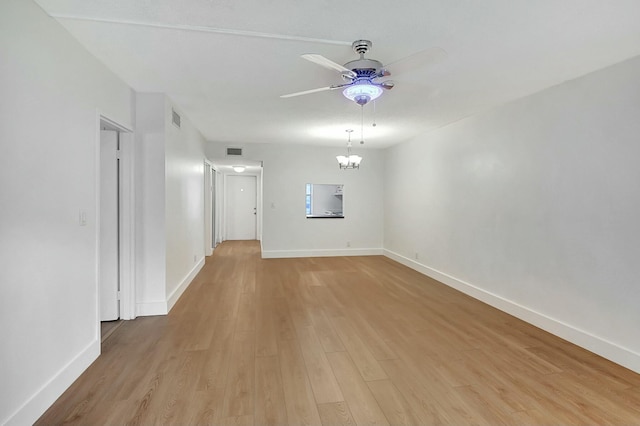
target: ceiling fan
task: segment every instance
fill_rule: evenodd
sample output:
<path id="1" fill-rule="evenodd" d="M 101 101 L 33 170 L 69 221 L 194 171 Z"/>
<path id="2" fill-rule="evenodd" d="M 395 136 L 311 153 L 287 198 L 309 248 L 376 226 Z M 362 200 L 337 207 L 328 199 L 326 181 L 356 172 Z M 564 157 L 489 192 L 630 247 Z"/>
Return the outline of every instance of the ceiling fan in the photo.
<path id="1" fill-rule="evenodd" d="M 377 98 L 386 90 L 392 89 L 396 84 L 391 80 L 380 81 L 379 79 L 390 76 L 390 72 L 380 61 L 363 56 L 372 48 L 372 42 L 368 40 L 357 40 L 352 43 L 353 50 L 361 56 L 343 65 L 334 62 L 319 54 L 303 54 L 302 58 L 327 68 L 339 71 L 345 83 L 283 95 L 279 97 L 284 98 L 294 97 L 324 91 L 342 89 L 344 96 L 362 106 Z M 392 64 L 406 61 L 415 65 L 429 59 L 437 59 L 447 54 L 441 48 L 432 48 L 417 53 Z"/>

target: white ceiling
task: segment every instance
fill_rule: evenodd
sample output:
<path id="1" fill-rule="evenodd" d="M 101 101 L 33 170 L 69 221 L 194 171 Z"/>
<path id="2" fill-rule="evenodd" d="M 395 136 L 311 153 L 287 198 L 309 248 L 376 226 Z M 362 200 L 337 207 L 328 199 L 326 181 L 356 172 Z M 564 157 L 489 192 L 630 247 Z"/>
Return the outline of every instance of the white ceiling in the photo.
<path id="1" fill-rule="evenodd" d="M 640 54 L 640 0 L 411 0 L 396 2 L 376 0 L 321 0 L 311 1 L 289 0 L 37 0 L 41 7 L 69 30 L 83 45 L 138 92 L 165 92 L 209 140 L 233 144 L 255 142 L 316 144 L 340 146 L 346 142 L 345 129 L 353 128 L 359 140 L 361 107 L 343 97 L 340 91 L 330 91 L 282 100 L 279 95 L 341 83 L 339 74 L 299 58 L 302 53 L 318 53 L 341 64 L 357 58 L 350 46 L 355 39 L 370 39 L 374 45 L 368 56 L 386 64 L 429 48 L 439 47 L 447 53 L 443 58 L 405 70 L 389 68 L 396 85 L 376 102 L 376 127 L 372 127 L 372 105 L 365 107 L 365 147 L 385 147 L 491 107 L 562 82 Z"/>

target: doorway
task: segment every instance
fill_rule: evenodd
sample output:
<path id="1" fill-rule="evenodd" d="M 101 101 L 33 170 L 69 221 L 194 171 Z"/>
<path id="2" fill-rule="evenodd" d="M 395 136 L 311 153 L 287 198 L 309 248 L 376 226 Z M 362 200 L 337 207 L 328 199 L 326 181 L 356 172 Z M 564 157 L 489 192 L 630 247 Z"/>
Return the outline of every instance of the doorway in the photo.
<path id="1" fill-rule="evenodd" d="M 220 242 L 221 244 L 220 219 L 221 215 L 220 210 L 220 193 L 221 195 L 219 173 L 214 166 L 212 168 L 212 174 L 211 178 L 212 194 L 211 218 L 212 222 L 212 234 L 211 238 L 213 243 L 212 248 L 215 249 Z"/>
<path id="2" fill-rule="evenodd" d="M 205 180 L 204 184 L 205 188 L 204 198 L 205 202 L 205 209 L 204 213 L 205 223 L 205 252 L 206 256 L 212 255 L 213 251 L 219 242 L 218 198 L 219 192 L 217 188 L 217 172 L 214 166 L 206 160 L 204 164 L 205 170 Z"/>
<path id="3" fill-rule="evenodd" d="M 119 204 L 120 190 L 120 166 L 118 157 L 119 145 L 119 131 L 111 130 L 105 126 L 100 132 L 100 236 L 99 281 L 100 321 L 114 321 L 120 318 L 119 296 L 120 288 L 120 208 Z"/>
<path id="4" fill-rule="evenodd" d="M 226 209 L 226 240 L 253 240 L 257 239 L 257 180 L 256 176 L 227 175 L 225 180 L 226 182 L 226 201 L 225 205 Z"/>
<path id="5" fill-rule="evenodd" d="M 134 273 L 135 269 L 134 206 L 133 176 L 134 172 L 133 155 L 134 141 L 132 132 L 103 116 L 99 116 L 97 156 L 97 180 L 96 185 L 98 193 L 97 220 L 98 251 L 97 258 L 98 265 L 97 284 L 98 308 L 97 312 L 98 332 L 104 339 L 106 322 L 135 318 L 135 304 Z"/>

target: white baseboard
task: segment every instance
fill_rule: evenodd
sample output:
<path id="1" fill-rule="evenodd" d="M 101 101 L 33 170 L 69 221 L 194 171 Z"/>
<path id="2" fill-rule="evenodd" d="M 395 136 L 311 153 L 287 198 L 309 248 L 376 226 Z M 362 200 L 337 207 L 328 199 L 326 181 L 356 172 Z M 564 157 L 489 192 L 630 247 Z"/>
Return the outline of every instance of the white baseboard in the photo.
<path id="1" fill-rule="evenodd" d="M 33 424 L 56 400 L 62 393 L 68 389 L 71 385 L 92 363 L 100 354 L 100 342 L 97 338 L 81 351 L 28 399 L 22 406 L 7 418 L 1 421 L 0 424 L 5 425 L 22 425 Z"/>
<path id="2" fill-rule="evenodd" d="M 511 315 L 540 328 L 563 339 L 575 344 L 616 363 L 634 371 L 640 373 L 640 354 L 595 335 L 540 313 L 536 311 L 449 275 L 384 248 L 384 255 L 406 266 L 488 304 Z"/>
<path id="3" fill-rule="evenodd" d="M 360 249 L 356 248 L 350 248 L 346 249 L 320 249 L 298 250 L 262 250 L 262 258 L 287 258 L 310 257 L 325 257 L 348 256 L 358 256 L 381 255 L 383 254 L 383 249 L 379 248 Z"/>
<path id="4" fill-rule="evenodd" d="M 205 262 L 203 257 L 184 278 L 168 297 L 166 301 L 159 300 L 161 301 L 138 302 L 136 305 L 136 316 L 146 316 L 167 315 L 177 301 L 195 277 L 204 266 Z"/>
<path id="5" fill-rule="evenodd" d="M 136 317 L 145 316 L 165 315 L 168 313 L 167 302 L 165 301 L 153 301 L 149 302 L 140 302 L 136 303 Z"/>
<path id="6" fill-rule="evenodd" d="M 179 298 L 184 292 L 188 287 L 195 277 L 200 271 L 204 267 L 205 261 L 203 257 L 194 267 L 183 279 L 179 285 L 174 290 L 169 296 L 167 302 L 167 313 L 171 310 Z"/>

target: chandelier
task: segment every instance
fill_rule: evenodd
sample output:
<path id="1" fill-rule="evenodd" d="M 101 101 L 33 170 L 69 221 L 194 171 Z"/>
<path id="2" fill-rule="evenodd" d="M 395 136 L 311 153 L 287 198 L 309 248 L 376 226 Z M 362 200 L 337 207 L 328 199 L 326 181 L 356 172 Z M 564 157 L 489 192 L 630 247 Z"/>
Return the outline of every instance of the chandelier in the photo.
<path id="1" fill-rule="evenodd" d="M 347 152 L 347 156 L 341 155 L 336 156 L 340 169 L 359 169 L 360 162 L 362 161 L 362 157 L 351 153 L 352 144 L 351 141 L 351 133 L 354 131 L 351 129 L 347 129 L 346 132 L 348 133 Z"/>

